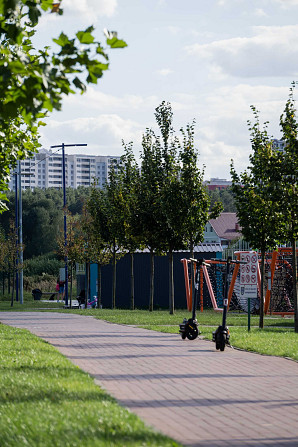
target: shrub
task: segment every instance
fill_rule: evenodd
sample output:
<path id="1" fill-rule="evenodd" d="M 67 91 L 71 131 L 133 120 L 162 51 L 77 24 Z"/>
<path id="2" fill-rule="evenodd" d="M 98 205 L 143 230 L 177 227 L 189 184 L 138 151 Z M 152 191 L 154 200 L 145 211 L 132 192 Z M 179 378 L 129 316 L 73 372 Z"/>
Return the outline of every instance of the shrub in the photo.
<path id="1" fill-rule="evenodd" d="M 57 280 L 59 273 L 59 269 L 64 266 L 63 262 L 57 259 L 54 254 L 43 255 L 39 256 L 29 259 L 24 262 L 24 275 L 29 277 L 38 275 L 39 276 L 48 275 L 55 276 Z"/>

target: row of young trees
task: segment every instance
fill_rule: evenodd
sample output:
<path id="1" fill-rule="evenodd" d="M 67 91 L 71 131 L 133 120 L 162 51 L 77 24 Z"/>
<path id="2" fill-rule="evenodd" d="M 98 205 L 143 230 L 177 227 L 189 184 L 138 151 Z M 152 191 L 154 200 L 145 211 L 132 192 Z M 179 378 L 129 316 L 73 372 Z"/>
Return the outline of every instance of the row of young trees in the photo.
<path id="1" fill-rule="evenodd" d="M 8 293 L 11 294 L 11 303 L 13 304 L 14 295 L 15 287 L 15 283 L 14 279 L 16 274 L 22 266 L 18 264 L 18 253 L 21 247 L 18 243 L 15 225 L 14 221 L 10 221 L 10 225 L 9 230 L 7 234 L 4 233 L 3 229 L 0 228 L 0 271 L 2 275 L 2 292 L 4 295 L 5 283 L 5 276 L 7 279 L 7 285 Z"/>
<path id="2" fill-rule="evenodd" d="M 193 257 L 194 246 L 203 240 L 203 234 L 205 226 L 210 217 L 217 217 L 222 209 L 221 203 L 216 203 L 210 211 L 210 198 L 206 187 L 203 183 L 204 168 L 198 169 L 198 153 L 194 143 L 194 122 L 187 125 L 185 129 L 180 129 L 180 138 L 175 134 L 172 123 L 173 113 L 170 103 L 162 102 L 155 110 L 155 116 L 160 133 L 147 128 L 142 138 L 142 148 L 140 156 L 140 164 L 136 161 L 133 151 L 133 143 L 123 144 L 124 153 L 119 171 L 111 169 L 108 182 L 104 189 L 93 188 L 81 222 L 74 226 L 80 234 L 69 238 L 66 254 L 73 261 L 96 261 L 98 266 L 112 258 L 113 268 L 112 307 L 116 307 L 116 259 L 124 253 L 130 253 L 131 263 L 131 308 L 134 309 L 134 254 L 136 250 L 149 249 L 151 258 L 149 310 L 153 311 L 154 293 L 154 255 L 167 253 L 169 261 L 169 312 L 174 314 L 173 250 L 188 249 Z M 61 244 L 63 250 L 63 240 Z"/>
<path id="3" fill-rule="evenodd" d="M 261 129 L 258 111 L 253 106 L 254 123 L 249 122 L 249 127 L 251 134 L 252 154 L 250 158 L 250 165 L 247 170 L 238 175 L 232 162 L 231 168 L 232 184 L 232 190 L 234 194 L 238 217 L 244 238 L 256 249 L 261 252 L 261 271 L 260 328 L 263 328 L 263 317 L 265 265 L 265 252 L 276 248 L 278 244 L 290 242 L 292 249 L 293 291 L 295 322 L 295 332 L 298 332 L 297 289 L 297 268 L 296 245 L 298 233 L 298 193 L 297 189 L 298 171 L 298 126 L 294 96 L 294 90 L 295 84 L 293 83 L 284 111 L 280 118 L 280 123 L 284 145 L 284 150 L 280 151 L 273 148 L 272 137 L 269 137 L 267 129 L 268 121 Z"/>

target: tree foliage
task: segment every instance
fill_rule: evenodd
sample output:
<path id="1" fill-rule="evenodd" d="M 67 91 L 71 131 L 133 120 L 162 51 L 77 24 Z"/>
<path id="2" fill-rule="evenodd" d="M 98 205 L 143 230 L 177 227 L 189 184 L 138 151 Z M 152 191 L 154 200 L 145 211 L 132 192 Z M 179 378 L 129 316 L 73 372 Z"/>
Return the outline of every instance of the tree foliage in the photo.
<path id="1" fill-rule="evenodd" d="M 282 211 L 284 223 L 284 240 L 290 242 L 292 247 L 292 261 L 293 283 L 293 294 L 295 318 L 295 332 L 298 332 L 298 307 L 297 303 L 298 299 L 297 292 L 297 262 L 296 249 L 298 234 L 298 131 L 297 112 L 294 97 L 294 91 L 295 83 L 293 83 L 284 111 L 280 118 L 280 123 L 283 135 L 282 139 L 285 143 L 284 150 L 280 155 L 282 162 L 281 168 L 279 174 L 279 185 L 278 190 L 280 207 Z"/>
<path id="2" fill-rule="evenodd" d="M 182 218 L 180 231 L 189 250 L 192 258 L 194 255 L 194 246 L 203 241 L 205 225 L 209 219 L 218 217 L 222 209 L 220 200 L 214 202 L 210 210 L 211 200 L 206 187 L 203 182 L 204 168 L 201 171 L 198 166 L 198 152 L 194 144 L 194 130 L 195 122 L 187 125 L 185 131 L 182 127 L 181 131 L 183 138 L 180 148 L 180 159 L 181 165 L 180 178 L 181 196 L 179 200 L 179 207 Z"/>
<path id="3" fill-rule="evenodd" d="M 38 49 L 33 46 L 33 38 L 37 31 L 38 22 L 42 14 L 52 10 L 52 0 L 0 0 L 0 47 L 1 51 L 0 64 L 0 189 L 0 210 L 5 208 L 4 202 L 9 176 L 9 170 L 15 166 L 18 159 L 27 158 L 38 146 L 38 128 L 42 123 L 41 119 L 49 112 L 56 110 L 61 110 L 63 96 L 77 92 L 84 92 L 88 83 L 97 83 L 109 66 L 109 57 L 106 49 L 100 42 L 96 41 L 93 35 L 94 30 L 93 25 L 69 38 L 63 31 L 54 41 L 59 50 L 54 51 L 49 47 Z M 125 42 L 117 38 L 117 33 L 106 32 L 106 47 L 115 48 L 121 48 L 126 46 Z M 63 13 L 63 9 L 58 9 L 59 14 Z"/>
<path id="4" fill-rule="evenodd" d="M 57 241 L 58 235 L 63 231 L 63 194 L 61 189 L 49 188 L 45 190 L 36 188 L 33 192 L 29 189 L 22 192 L 23 215 L 23 239 L 25 247 L 24 254 L 25 259 L 57 251 Z M 90 188 L 84 188 L 82 187 L 77 189 L 67 188 L 66 193 L 68 210 L 73 214 L 82 214 L 83 207 L 90 193 Z M 0 215 L 0 223 L 7 235 L 9 231 L 10 220 L 15 218 L 15 194 L 11 190 L 8 194 L 7 212 Z"/>
<path id="5" fill-rule="evenodd" d="M 155 117 L 159 127 L 160 135 L 156 135 L 151 129 L 147 129 L 142 140 L 140 189 L 139 193 L 141 230 L 144 244 L 151 250 L 151 280 L 149 310 L 153 310 L 154 252 L 160 253 L 167 252 L 169 257 L 169 303 L 170 313 L 174 313 L 173 251 L 187 248 L 193 251 L 194 244 L 201 242 L 205 225 L 209 218 L 210 199 L 205 186 L 203 184 L 203 173 L 198 166 L 198 152 L 194 145 L 194 122 L 181 131 L 182 139 L 175 134 L 172 124 L 173 116 L 171 105 L 163 101 L 155 110 Z M 219 214 L 221 206 L 217 204 L 213 209 L 214 218 Z"/>
<path id="6" fill-rule="evenodd" d="M 223 207 L 223 212 L 237 212 L 236 208 L 233 194 L 231 190 L 231 187 L 226 187 L 228 188 L 211 190 L 208 189 L 208 193 L 210 198 L 210 204 L 211 210 L 215 203 L 222 203 Z"/>
<path id="7" fill-rule="evenodd" d="M 252 109 L 255 121 L 254 123 L 248 122 L 251 136 L 252 152 L 250 156 L 250 165 L 247 170 L 239 175 L 236 172 L 232 162 L 231 166 L 232 186 L 232 191 L 234 195 L 238 219 L 242 229 L 241 231 L 244 237 L 250 244 L 254 248 L 260 250 L 262 259 L 261 262 L 261 286 L 260 309 L 260 320 L 259 327 L 263 327 L 264 282 L 265 270 L 264 263 L 265 253 L 267 250 L 275 248 L 280 241 L 283 228 L 283 222 L 281 210 L 279 204 L 276 200 L 276 186 L 275 177 L 280 168 L 280 159 L 278 154 L 272 148 L 272 138 L 269 137 L 267 131 L 267 122 L 262 129 L 260 126 L 258 112 L 252 105 Z"/>

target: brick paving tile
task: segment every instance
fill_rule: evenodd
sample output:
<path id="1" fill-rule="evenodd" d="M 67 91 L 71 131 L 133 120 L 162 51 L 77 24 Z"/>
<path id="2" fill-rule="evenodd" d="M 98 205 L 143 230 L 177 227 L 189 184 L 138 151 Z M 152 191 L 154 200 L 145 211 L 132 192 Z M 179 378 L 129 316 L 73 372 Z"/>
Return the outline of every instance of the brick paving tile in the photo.
<path id="1" fill-rule="evenodd" d="M 280 358 L 263 356 L 228 348 L 223 352 L 216 351 L 213 343 L 198 339 L 194 341 L 182 340 L 179 335 L 164 334 L 124 325 L 116 325 L 89 317 L 70 314 L 27 312 L 0 312 L 0 321 L 5 324 L 27 329 L 49 342 L 74 363 L 94 377 L 95 382 L 117 399 L 119 403 L 137 414 L 149 425 L 189 447 L 263 447 L 298 447 L 298 363 Z"/>

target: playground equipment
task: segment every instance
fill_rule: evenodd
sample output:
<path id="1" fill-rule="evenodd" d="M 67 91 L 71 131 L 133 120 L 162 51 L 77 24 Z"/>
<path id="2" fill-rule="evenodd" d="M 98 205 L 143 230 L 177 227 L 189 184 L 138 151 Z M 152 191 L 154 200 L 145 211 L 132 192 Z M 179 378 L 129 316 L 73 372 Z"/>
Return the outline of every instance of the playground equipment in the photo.
<path id="1" fill-rule="evenodd" d="M 267 287 L 264 303 L 264 312 L 267 313 L 279 315 L 293 315 L 294 311 L 293 288 L 293 270 L 291 260 L 292 262 L 292 249 L 290 248 L 281 247 L 275 252 L 266 254 L 266 262 L 265 266 L 266 274 L 266 289 Z M 298 255 L 298 250 L 296 250 L 296 251 Z"/>
<path id="2" fill-rule="evenodd" d="M 293 286 L 292 280 L 293 272 L 291 262 L 292 248 L 278 248 L 278 250 L 266 254 L 265 261 L 265 280 L 264 313 L 283 315 L 293 315 Z M 223 312 L 224 286 L 224 281 L 226 268 L 224 260 L 218 259 L 205 260 L 200 269 L 200 274 L 197 276 L 196 283 L 199 283 L 197 294 L 197 302 L 200 306 L 200 310 L 203 311 L 203 302 L 207 303 L 207 307 L 211 306 L 217 312 Z M 227 310 L 241 310 L 247 312 L 248 308 L 247 300 L 242 297 L 240 292 L 241 288 L 240 283 L 240 265 L 236 263 L 231 263 L 229 271 L 228 306 Z M 193 298 L 192 287 L 192 281 L 190 281 L 189 266 L 191 263 L 189 259 L 181 259 L 184 270 L 187 309 L 192 312 L 192 302 Z M 258 313 L 259 309 L 260 291 L 261 281 L 259 264 L 257 270 L 257 296 L 251 300 L 251 312 Z M 240 260 L 241 253 L 250 253 L 237 251 L 235 253 L 236 260 Z"/>
<path id="3" fill-rule="evenodd" d="M 220 263 L 220 264 L 225 265 L 224 286 L 222 317 L 222 323 L 213 334 L 213 341 L 215 342 L 217 351 L 218 350 L 224 351 L 225 347 L 229 342 L 230 334 L 229 329 L 226 324 L 228 305 L 228 296 L 231 289 L 228 287 L 230 276 L 230 265 L 233 264 L 238 269 L 234 269 L 235 276 L 237 275 L 240 264 L 246 264 L 246 261 L 232 260 L 230 256 L 227 260 L 214 260 L 214 259 L 206 261 L 202 259 L 197 260 L 192 258 L 185 260 L 184 265 L 188 273 L 188 263 L 190 263 L 192 280 L 190 286 L 188 280 L 186 283 L 188 287 L 188 307 L 191 303 L 192 317 L 189 319 L 184 318 L 183 322 L 180 326 L 179 332 L 181 335 L 182 339 L 188 338 L 189 340 L 193 340 L 197 338 L 200 332 L 199 331 L 196 313 L 198 303 L 199 291 L 202 292 L 203 282 L 202 277 L 205 273 L 205 278 L 209 278 L 209 285 L 208 289 L 212 289 L 211 282 L 207 271 L 207 267 L 210 268 L 212 262 Z M 216 301 L 213 295 L 213 304 L 218 310 Z"/>
<path id="4" fill-rule="evenodd" d="M 193 340 L 197 338 L 200 332 L 198 328 L 198 323 L 196 317 L 196 312 L 198 301 L 200 277 L 201 276 L 202 268 L 207 265 L 203 259 L 199 260 L 194 259 L 190 257 L 191 269 L 192 273 L 191 276 L 194 280 L 191 285 L 191 291 L 188 292 L 193 296 L 191 307 L 192 305 L 192 317 L 189 319 L 184 318 L 183 322 L 180 326 L 179 332 L 181 335 L 182 339 L 188 338 L 189 340 Z"/>
<path id="5" fill-rule="evenodd" d="M 217 350 L 224 351 L 226 345 L 230 344 L 229 341 L 230 337 L 230 333 L 229 329 L 226 325 L 226 320 L 228 305 L 228 281 L 230 269 L 230 264 L 236 264 L 239 270 L 239 264 L 246 264 L 245 261 L 234 260 L 230 257 L 226 260 L 222 260 L 220 261 L 226 264 L 226 270 L 224 286 L 223 314 L 222 315 L 222 323 L 213 333 L 213 341 L 215 342 Z"/>
<path id="6" fill-rule="evenodd" d="M 217 259 L 212 259 L 210 260 L 203 260 L 200 270 L 200 275 L 197 276 L 196 283 L 201 285 L 198 288 L 199 298 L 197 298 L 197 303 L 200 297 L 200 310 L 203 311 L 203 302 L 204 288 L 203 284 L 207 287 L 208 293 L 213 309 L 217 312 L 222 312 L 223 308 L 218 306 L 223 306 L 223 302 L 225 267 L 225 260 Z M 184 270 L 185 285 L 187 305 L 187 309 L 191 311 L 193 307 L 192 299 L 193 299 L 191 275 L 189 275 L 188 266 L 191 262 L 190 260 L 186 259 L 181 260 Z M 239 265 L 235 265 L 233 272 L 231 272 L 230 286 L 228 292 L 228 306 L 229 306 L 233 296 L 235 283 L 238 275 Z M 192 260 L 199 264 L 201 260 Z"/>

